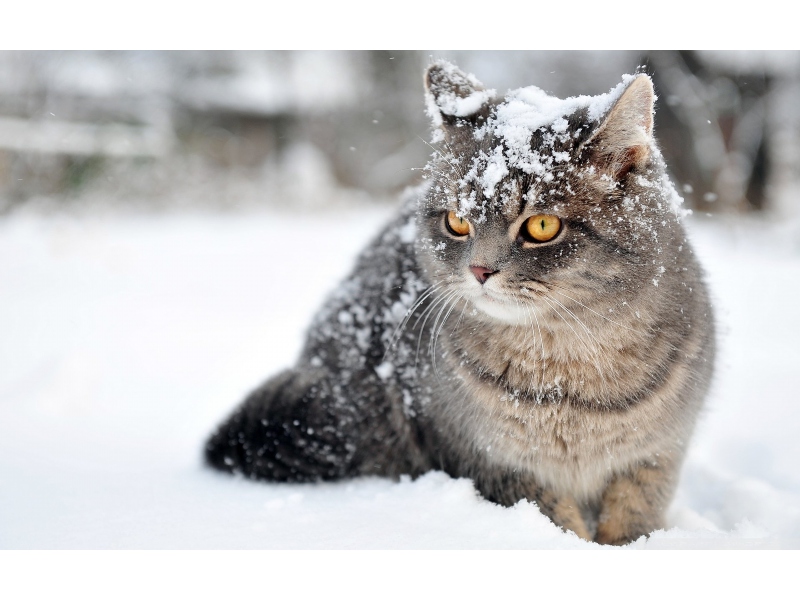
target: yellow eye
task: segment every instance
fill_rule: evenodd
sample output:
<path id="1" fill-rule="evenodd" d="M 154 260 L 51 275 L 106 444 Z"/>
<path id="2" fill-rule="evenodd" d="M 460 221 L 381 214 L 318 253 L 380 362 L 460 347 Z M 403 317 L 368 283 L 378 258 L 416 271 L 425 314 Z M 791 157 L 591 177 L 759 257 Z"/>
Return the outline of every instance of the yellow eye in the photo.
<path id="1" fill-rule="evenodd" d="M 559 232 L 561 228 L 561 220 L 555 215 L 538 214 L 527 219 L 523 225 L 523 237 L 536 242 L 545 242 L 554 238 Z"/>
<path id="2" fill-rule="evenodd" d="M 468 235 L 470 230 L 469 223 L 466 219 L 457 216 L 454 211 L 449 211 L 446 216 L 445 223 L 447 230 L 453 235 L 462 237 Z"/>

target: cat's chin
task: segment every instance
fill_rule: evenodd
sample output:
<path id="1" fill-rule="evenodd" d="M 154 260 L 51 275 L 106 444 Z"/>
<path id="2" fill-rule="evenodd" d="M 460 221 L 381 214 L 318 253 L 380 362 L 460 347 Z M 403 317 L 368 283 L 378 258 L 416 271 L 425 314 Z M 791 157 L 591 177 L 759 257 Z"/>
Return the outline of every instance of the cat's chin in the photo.
<path id="1" fill-rule="evenodd" d="M 496 321 L 511 325 L 521 325 L 530 324 L 532 319 L 531 313 L 522 305 L 498 300 L 486 295 L 481 295 L 471 301 L 480 313 Z"/>

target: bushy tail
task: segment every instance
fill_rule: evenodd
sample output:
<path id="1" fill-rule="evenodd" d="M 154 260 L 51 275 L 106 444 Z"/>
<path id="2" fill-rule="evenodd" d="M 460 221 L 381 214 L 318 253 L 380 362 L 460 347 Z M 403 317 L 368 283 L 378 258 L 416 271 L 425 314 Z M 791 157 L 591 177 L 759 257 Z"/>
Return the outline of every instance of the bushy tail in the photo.
<path id="1" fill-rule="evenodd" d="M 205 459 L 210 466 L 228 472 L 239 472 L 251 478 L 275 481 L 303 482 L 336 479 L 356 474 L 353 459 L 356 447 L 350 440 L 353 420 L 347 407 L 336 403 L 324 373 L 288 370 L 273 378 L 249 395 L 240 407 L 216 430 L 205 446 Z"/>

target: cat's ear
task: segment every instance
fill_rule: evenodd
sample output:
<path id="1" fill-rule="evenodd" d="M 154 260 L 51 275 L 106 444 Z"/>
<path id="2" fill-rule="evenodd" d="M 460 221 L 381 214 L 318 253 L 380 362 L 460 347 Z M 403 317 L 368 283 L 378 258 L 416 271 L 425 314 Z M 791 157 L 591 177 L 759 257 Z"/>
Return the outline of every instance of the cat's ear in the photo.
<path id="1" fill-rule="evenodd" d="M 616 180 L 620 180 L 635 167 L 643 166 L 648 161 L 651 151 L 654 106 L 655 96 L 652 82 L 649 76 L 642 74 L 633 79 L 612 107 L 606 114 L 605 118 L 586 144 L 590 152 L 589 159 L 601 172 L 609 174 Z"/>
<path id="2" fill-rule="evenodd" d="M 456 123 L 458 119 L 469 119 L 478 115 L 495 96 L 495 90 L 487 90 L 479 80 L 473 75 L 465 73 L 454 65 L 446 61 L 437 61 L 428 68 L 425 74 L 426 100 L 428 114 L 431 118 L 434 126 L 445 131 Z"/>

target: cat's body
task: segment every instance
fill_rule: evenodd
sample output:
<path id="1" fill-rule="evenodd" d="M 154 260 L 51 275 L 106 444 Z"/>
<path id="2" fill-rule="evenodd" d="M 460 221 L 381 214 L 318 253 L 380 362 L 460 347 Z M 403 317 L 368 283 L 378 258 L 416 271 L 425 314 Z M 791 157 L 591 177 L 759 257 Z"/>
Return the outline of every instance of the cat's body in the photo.
<path id="1" fill-rule="evenodd" d="M 364 475 L 418 475 L 434 468 L 472 479 L 483 496 L 507 506 L 528 498 L 561 527 L 604 543 L 625 543 L 662 526 L 686 447 L 711 376 L 714 350 L 713 320 L 700 271 L 681 227 L 673 191 L 652 138 L 653 87 L 645 76 L 634 77 L 602 97 L 556 100 L 531 87 L 516 90 L 500 103 L 474 79 L 446 63 L 437 63 L 428 70 L 429 112 L 438 126 L 429 182 L 409 195 L 399 216 L 363 251 L 354 270 L 316 316 L 298 364 L 255 390 L 206 445 L 207 460 L 215 467 L 273 481 L 312 481 Z"/>

